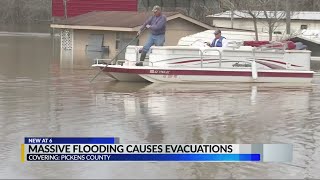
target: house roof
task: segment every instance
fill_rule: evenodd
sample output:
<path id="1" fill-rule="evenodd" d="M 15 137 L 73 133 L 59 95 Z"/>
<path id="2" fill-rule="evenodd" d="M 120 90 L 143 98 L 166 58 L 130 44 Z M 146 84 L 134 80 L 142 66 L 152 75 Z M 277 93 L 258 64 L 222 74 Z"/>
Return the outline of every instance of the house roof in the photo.
<path id="1" fill-rule="evenodd" d="M 294 20 L 320 20 L 320 12 L 308 11 L 293 11 L 295 12 L 291 12 L 291 19 Z M 206 17 L 215 18 L 231 18 L 231 11 L 224 11 L 226 12 L 218 13 L 213 15 L 209 15 Z M 247 11 L 234 11 L 234 18 L 252 18 L 249 14 L 245 13 Z M 262 11 L 261 12 L 257 11 L 252 11 L 254 15 L 255 13 L 259 19 L 264 19 L 265 17 Z M 279 18 L 285 19 L 285 12 L 283 11 L 277 11 L 277 14 Z M 267 13 L 271 15 L 270 17 L 273 17 L 274 11 L 267 11 Z"/>
<path id="2" fill-rule="evenodd" d="M 81 29 L 104 30 L 127 31 L 138 31 L 140 27 L 146 20 L 146 19 L 152 15 L 152 13 L 148 12 L 147 13 L 143 12 L 116 11 L 115 11 L 95 11 L 63 20 L 61 20 L 51 24 L 51 28 L 58 28 Z M 207 29 L 211 29 L 215 28 L 178 12 L 162 12 L 167 18 L 167 22 L 173 19 L 180 18 L 184 19 L 199 26 L 201 26 Z"/>
<path id="3" fill-rule="evenodd" d="M 320 30 L 302 30 L 301 34 L 300 34 L 296 37 L 303 39 L 307 41 L 314 42 L 312 43 L 319 44 L 320 46 Z"/>

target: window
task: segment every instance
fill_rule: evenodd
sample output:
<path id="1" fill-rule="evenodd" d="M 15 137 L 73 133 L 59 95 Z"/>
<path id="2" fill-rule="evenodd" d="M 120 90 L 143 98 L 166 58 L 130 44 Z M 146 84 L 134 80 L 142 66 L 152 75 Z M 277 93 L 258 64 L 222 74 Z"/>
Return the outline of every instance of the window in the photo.
<path id="1" fill-rule="evenodd" d="M 306 29 L 309 27 L 306 25 L 301 25 L 301 30 Z"/>

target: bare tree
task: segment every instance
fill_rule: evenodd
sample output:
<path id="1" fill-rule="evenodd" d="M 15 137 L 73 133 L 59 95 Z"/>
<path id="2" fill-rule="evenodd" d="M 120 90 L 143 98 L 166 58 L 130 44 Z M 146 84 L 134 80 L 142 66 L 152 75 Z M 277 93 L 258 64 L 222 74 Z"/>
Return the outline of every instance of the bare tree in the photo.
<path id="1" fill-rule="evenodd" d="M 303 1 L 303 6 L 300 6 L 300 10 L 303 11 L 320 11 L 320 0 L 303 0 L 301 2 Z"/>
<path id="2" fill-rule="evenodd" d="M 287 35 L 288 35 L 292 34 L 290 26 L 291 22 L 291 17 L 299 13 L 299 11 L 311 11 L 309 10 L 318 11 L 320 10 L 320 0 L 312 0 L 311 1 L 312 3 L 310 4 L 307 2 L 311 0 L 308 0 L 302 0 L 304 1 L 298 0 L 287 0 L 285 1 L 286 13 L 286 19 Z"/>
<path id="3" fill-rule="evenodd" d="M 230 10 L 231 14 L 231 21 L 233 21 L 233 16 L 236 16 L 244 18 L 251 18 L 253 23 L 255 32 L 256 40 L 258 40 L 258 36 L 257 23 L 258 19 L 265 19 L 261 21 L 268 27 L 269 40 L 272 40 L 273 34 L 276 29 L 282 24 L 286 22 L 286 29 L 288 36 L 290 33 L 290 28 L 291 18 L 296 12 L 298 10 L 305 6 L 305 1 L 290 0 L 290 2 L 287 0 L 286 1 L 280 0 L 245 0 L 247 1 L 241 0 L 222 0 L 222 7 L 228 10 Z"/>
<path id="4" fill-rule="evenodd" d="M 0 20 L 2 24 L 6 24 L 13 20 L 14 12 L 14 7 L 15 1 L 13 0 L 7 1 L 3 0 L 5 1 L 0 1 L 0 18 L 1 16 Z"/>
<path id="5" fill-rule="evenodd" d="M 149 4 L 149 0 L 141 0 L 139 1 L 138 2 L 138 10 L 141 11 L 148 11 L 149 6 L 148 2 Z"/>
<path id="6" fill-rule="evenodd" d="M 289 3 L 289 1 L 287 0 L 286 1 L 280 0 L 261 0 L 257 1 L 260 6 L 264 16 L 265 22 L 267 23 L 269 36 L 269 40 L 272 40 L 272 35 L 279 25 L 281 25 L 286 22 L 286 34 L 289 35 L 291 34 L 290 26 L 291 22 L 291 17 L 295 15 L 299 9 L 305 5 L 305 1 L 293 1 Z"/>
<path id="7" fill-rule="evenodd" d="M 290 9 L 291 9 L 290 6 L 289 0 L 286 0 L 286 34 L 290 34 L 291 24 Z"/>
<path id="8" fill-rule="evenodd" d="M 258 7 L 256 0 L 248 0 L 244 1 L 238 0 L 225 0 L 221 1 L 221 6 L 222 8 L 230 10 L 231 14 L 231 22 L 233 25 L 233 20 L 234 16 L 245 18 L 251 17 L 252 19 L 253 24 L 255 33 L 255 39 L 258 40 L 259 38 L 258 34 L 257 21 L 259 16 L 261 12 L 256 10 Z"/>
<path id="9" fill-rule="evenodd" d="M 51 16 L 51 0 L 1 0 L 0 3 L 0 22 L 3 24 L 20 24 L 33 23 L 36 21 L 34 20 L 43 19 L 50 20 Z"/>
<path id="10" fill-rule="evenodd" d="M 209 8 L 211 7 L 207 7 L 206 4 L 206 0 L 195 0 L 193 1 L 192 1 L 190 6 L 193 8 L 190 8 L 192 13 L 188 14 L 190 15 L 194 18 L 202 22 L 206 22 L 206 16 L 211 13 L 208 13 L 213 10 Z"/>
<path id="11" fill-rule="evenodd" d="M 217 9 L 218 9 L 216 5 L 218 1 L 219 0 L 142 0 L 138 1 L 140 11 L 147 11 L 153 7 L 154 5 L 158 5 L 161 6 L 163 11 L 176 11 L 186 15 L 203 22 L 208 23 L 206 18 L 205 18 L 208 14 L 212 13 Z"/>
<path id="12" fill-rule="evenodd" d="M 281 22 L 284 18 L 286 16 L 286 12 L 285 11 L 281 11 L 281 5 L 280 0 L 258 0 L 257 2 L 260 6 L 266 23 L 267 23 L 268 28 L 269 40 L 270 42 L 272 39 L 273 33 L 277 27 L 281 24 Z M 271 11 L 269 11 L 269 9 L 274 9 Z"/>
<path id="13" fill-rule="evenodd" d="M 24 9 L 24 16 L 28 18 L 28 22 L 38 22 L 36 23 L 43 22 L 47 22 L 51 20 L 51 5 L 50 1 L 46 0 L 28 0 L 28 3 L 25 4 Z"/>
<path id="14" fill-rule="evenodd" d="M 313 0 L 313 5 L 312 6 L 314 11 L 320 11 L 320 0 Z"/>

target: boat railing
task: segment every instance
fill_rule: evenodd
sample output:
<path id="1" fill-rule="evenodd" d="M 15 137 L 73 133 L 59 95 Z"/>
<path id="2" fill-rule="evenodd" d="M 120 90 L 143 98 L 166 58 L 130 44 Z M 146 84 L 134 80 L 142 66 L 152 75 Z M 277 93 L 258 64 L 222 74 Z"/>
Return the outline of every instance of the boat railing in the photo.
<path id="1" fill-rule="evenodd" d="M 212 51 L 217 52 L 218 52 L 219 56 L 219 68 L 221 68 L 221 64 L 222 56 L 221 51 L 217 49 L 204 49 L 200 48 L 199 50 L 201 61 L 201 68 L 203 68 L 203 59 L 204 53 Z"/>
<path id="2" fill-rule="evenodd" d="M 136 58 L 136 62 L 140 61 L 139 60 L 139 54 L 140 48 L 136 46 L 135 48 Z"/>
<path id="3" fill-rule="evenodd" d="M 258 47 L 254 47 L 252 50 L 252 57 L 250 57 L 246 58 L 247 63 L 248 62 L 252 62 L 250 63 L 255 62 L 256 62 L 256 53 L 258 49 L 259 51 L 259 48 Z"/>
<path id="4" fill-rule="evenodd" d="M 96 58 L 95 60 L 94 58 L 94 64 L 97 65 L 104 65 L 108 64 L 113 60 L 111 59 L 100 59 Z M 117 60 L 115 63 L 115 65 L 120 65 L 120 63 L 124 63 L 128 60 Z"/>
<path id="5" fill-rule="evenodd" d="M 110 63 L 112 59 L 101 59 L 98 58 L 94 59 L 94 64 L 97 65 L 106 64 Z M 102 64 L 101 62 L 102 60 Z"/>
<path id="6" fill-rule="evenodd" d="M 122 64 L 126 62 L 126 60 L 117 60 L 116 63 L 116 65 L 120 65 L 121 62 Z M 120 62 L 120 63 L 119 64 L 119 62 Z"/>
<path id="7" fill-rule="evenodd" d="M 188 47 L 187 50 L 191 50 L 198 51 L 200 56 L 201 64 L 201 68 L 203 68 L 203 64 L 204 58 L 205 53 L 210 52 L 218 52 L 219 56 L 219 67 L 221 67 L 222 55 L 221 51 L 223 51 L 223 49 L 218 49 L 203 47 L 199 48 L 195 47 L 191 48 L 193 47 Z M 185 48 L 179 47 L 170 47 L 170 50 L 186 50 Z M 153 63 L 157 63 L 155 62 L 147 61 L 153 66 Z M 136 48 L 136 54 L 138 50 Z M 136 60 L 138 63 L 138 58 Z M 136 57 L 138 57 L 137 54 Z M 152 51 L 151 52 L 152 54 Z"/>

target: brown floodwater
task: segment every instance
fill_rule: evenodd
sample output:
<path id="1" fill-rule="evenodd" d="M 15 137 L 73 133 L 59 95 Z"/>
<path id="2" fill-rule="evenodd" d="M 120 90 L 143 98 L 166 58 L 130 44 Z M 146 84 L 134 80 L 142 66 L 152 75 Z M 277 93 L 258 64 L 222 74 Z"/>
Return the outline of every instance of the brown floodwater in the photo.
<path id="1" fill-rule="evenodd" d="M 184 84 L 159 84 L 115 82 L 101 74 L 90 84 L 90 80 L 98 72 L 90 67 L 92 62 L 83 52 L 69 53 L 60 53 L 58 39 L 54 40 L 50 37 L 11 37 L 1 36 L 0 44 L 0 178 L 30 178 L 34 179 L 55 178 L 98 178 L 102 179 L 113 178 L 191 178 L 207 179 L 218 178 L 320 178 L 320 77 L 317 73 L 313 83 L 308 85 L 282 84 L 206 84 L 202 85 Z M 208 144 L 221 143 L 247 144 L 260 143 L 286 143 L 293 144 L 293 161 L 286 163 L 237 163 L 145 162 L 20 162 L 20 146 L 26 136 L 118 136 L 121 143 L 204 143 Z"/>

